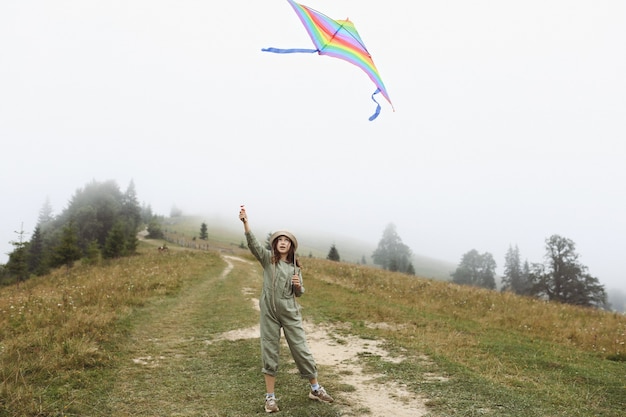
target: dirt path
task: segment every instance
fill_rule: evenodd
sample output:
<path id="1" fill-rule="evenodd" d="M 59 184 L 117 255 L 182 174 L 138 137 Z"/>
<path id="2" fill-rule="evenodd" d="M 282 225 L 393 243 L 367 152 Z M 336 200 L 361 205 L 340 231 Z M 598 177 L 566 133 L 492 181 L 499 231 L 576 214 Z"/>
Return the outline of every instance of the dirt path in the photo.
<path id="1" fill-rule="evenodd" d="M 113 413 L 116 417 L 147 416 L 189 416 L 204 415 L 200 410 L 205 381 L 193 381 L 199 377 L 193 374 L 189 369 L 197 358 L 204 358 L 206 354 L 206 346 L 203 342 L 207 329 L 198 324 L 211 311 L 205 298 L 219 280 L 223 279 L 233 270 L 233 264 L 227 260 L 227 266 L 219 276 L 204 280 L 182 292 L 178 297 L 164 300 L 154 305 L 145 306 L 137 325 L 132 330 L 127 355 L 132 363 L 120 370 L 110 401 Z M 172 404 L 172 397 L 194 400 Z M 176 381 L 177 387 L 171 386 L 172 381 Z M 184 375 L 172 377 L 173 374 Z"/>
<path id="2" fill-rule="evenodd" d="M 385 341 L 377 340 L 366 340 L 352 336 L 334 336 L 336 328 L 330 327 L 313 326 L 311 323 L 305 322 L 305 327 L 307 334 L 307 341 L 318 365 L 332 366 L 342 378 L 342 383 L 352 385 L 356 390 L 349 393 L 349 398 L 344 398 L 340 395 L 335 395 L 337 404 L 344 409 L 346 415 L 354 415 L 355 409 L 368 408 L 370 417 L 419 417 L 427 414 L 427 409 L 424 404 L 425 400 L 408 391 L 403 385 L 386 383 L 383 387 L 375 380 L 383 375 L 375 374 L 364 374 L 362 365 L 359 361 L 359 354 L 366 354 L 380 356 L 382 360 L 398 363 L 402 362 L 402 357 L 390 357 L 389 353 L 380 347 Z M 253 339 L 259 338 L 260 331 L 258 325 L 248 328 L 238 329 L 223 333 L 209 343 L 214 343 L 219 340 L 230 340 Z M 244 288 L 242 292 L 259 311 L 259 301 L 252 296 L 252 290 Z M 227 257 L 227 260 L 245 262 L 245 260 L 234 257 Z"/>

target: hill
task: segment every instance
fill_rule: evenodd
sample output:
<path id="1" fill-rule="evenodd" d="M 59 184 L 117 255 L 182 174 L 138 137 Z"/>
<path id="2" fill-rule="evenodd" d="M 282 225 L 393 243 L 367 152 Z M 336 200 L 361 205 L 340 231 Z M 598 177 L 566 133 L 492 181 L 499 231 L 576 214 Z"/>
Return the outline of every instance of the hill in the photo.
<path id="1" fill-rule="evenodd" d="M 320 348 L 316 348 L 322 382 L 337 399 L 334 405 L 315 404 L 306 399 L 306 385 L 296 374 L 286 346 L 281 355 L 283 363 L 277 385 L 284 416 L 384 415 L 537 417 L 542 416 L 622 417 L 626 404 L 625 370 L 626 316 L 565 305 L 383 271 L 358 265 L 312 258 L 306 260 L 305 283 L 308 292 L 300 300 L 313 346 L 331 346 L 333 356 L 356 348 L 356 355 L 329 363 Z M 164 254 L 155 249 L 160 242 L 141 241 L 138 255 L 89 266 L 79 264 L 69 271 L 59 269 L 46 276 L 30 279 L 24 285 L 0 288 L 0 416 L 137 416 L 174 415 L 197 416 L 261 416 L 263 388 L 259 367 L 258 338 L 248 335 L 258 319 L 254 301 L 259 294 L 261 283 L 257 263 L 234 242 L 209 241 L 210 251 L 172 247 Z M 380 396 L 386 399 L 378 408 L 365 400 Z"/>
<path id="2" fill-rule="evenodd" d="M 374 266 L 371 256 L 379 242 L 365 242 L 352 238 L 344 236 L 332 239 L 322 234 L 308 231 L 298 232 L 298 239 L 300 243 L 299 254 L 303 256 L 326 259 L 332 243 L 336 245 L 343 262 L 361 264 L 364 257 L 367 265 Z M 165 221 L 167 230 L 184 236 L 188 241 L 199 235 L 200 226 L 204 221 L 207 225 L 209 234 L 213 240 L 228 246 L 239 246 L 243 240 L 243 233 L 240 226 L 236 221 L 226 222 L 221 219 L 212 219 L 208 221 L 200 215 L 169 218 Z M 451 279 L 450 274 L 458 267 L 454 263 L 429 257 L 421 254 L 413 254 L 412 260 L 417 276 L 447 281 Z M 261 225 L 260 230 L 264 230 Z"/>

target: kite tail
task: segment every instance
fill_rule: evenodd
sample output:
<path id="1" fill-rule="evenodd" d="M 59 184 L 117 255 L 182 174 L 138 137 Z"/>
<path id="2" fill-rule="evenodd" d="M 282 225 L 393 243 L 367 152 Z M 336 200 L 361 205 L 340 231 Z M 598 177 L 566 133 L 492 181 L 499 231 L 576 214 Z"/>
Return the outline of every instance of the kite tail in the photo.
<path id="1" fill-rule="evenodd" d="M 373 93 L 371 97 L 372 99 L 376 104 L 377 105 L 375 113 L 371 116 L 369 117 L 369 121 L 372 121 L 376 119 L 379 115 L 381 110 L 381 106 L 380 105 L 376 100 L 374 96 L 379 93 L 381 92 L 381 91 L 378 87 L 374 93 Z"/>
<path id="2" fill-rule="evenodd" d="M 283 54 L 288 53 L 315 53 L 320 51 L 316 49 L 300 49 L 296 48 L 292 49 L 282 49 L 270 47 L 271 48 L 263 48 L 262 51 L 265 52 L 279 53 Z"/>

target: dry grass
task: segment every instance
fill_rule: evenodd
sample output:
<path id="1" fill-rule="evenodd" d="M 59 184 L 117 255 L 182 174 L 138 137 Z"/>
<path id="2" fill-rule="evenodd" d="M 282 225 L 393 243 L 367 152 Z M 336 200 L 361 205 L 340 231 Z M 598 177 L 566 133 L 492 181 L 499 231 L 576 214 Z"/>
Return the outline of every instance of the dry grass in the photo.
<path id="1" fill-rule="evenodd" d="M 358 331 L 362 337 L 383 338 L 389 342 L 388 349 L 413 353 L 413 358 L 397 367 L 373 363 L 374 370 L 389 375 L 390 380 L 409 384 L 416 392 L 428 396 L 433 415 L 442 416 L 494 415 L 503 416 L 621 416 L 626 405 L 626 386 L 623 379 L 626 335 L 626 316 L 608 312 L 553 303 L 490 291 L 323 260 L 307 260 L 305 266 L 309 291 L 322 299 L 310 304 L 308 299 L 303 301 L 318 319 L 353 323 L 352 331 Z M 424 376 L 434 372 L 448 379 L 441 382 L 430 381 Z M 419 354 L 426 354 L 432 361 L 425 366 L 419 359 Z M 384 322 L 389 326 L 372 329 L 371 322 Z"/>
<path id="2" fill-rule="evenodd" d="M 550 302 L 472 287 L 461 286 L 447 282 L 421 279 L 380 270 L 322 260 L 306 260 L 312 273 L 321 280 L 361 293 L 366 293 L 377 300 L 381 300 L 378 317 L 383 321 L 396 320 L 402 323 L 424 317 L 425 323 L 413 322 L 417 327 L 426 324 L 433 318 L 441 317 L 447 323 L 460 322 L 469 329 L 492 330 L 513 331 L 548 342 L 561 344 L 605 356 L 626 356 L 626 316 L 617 313 Z M 401 305 L 405 314 L 399 314 L 398 309 Z M 384 310 L 386 305 L 393 312 Z"/>
<path id="3" fill-rule="evenodd" d="M 150 298 L 172 294 L 179 290 L 185 281 L 222 263 L 216 255 L 182 252 L 173 257 L 148 250 L 139 256 L 112 261 L 102 266 L 77 266 L 68 273 L 65 269 L 60 269 L 45 277 L 31 279 L 19 287 L 3 287 L 0 294 L 0 409 L 8 415 L 51 415 L 57 411 L 62 412 L 72 400 L 66 394 L 77 380 L 77 375 L 85 370 L 104 369 L 111 363 L 115 344 L 119 342 L 125 329 L 123 324 Z"/>
<path id="4" fill-rule="evenodd" d="M 225 266 L 217 253 L 172 250 L 166 255 L 145 246 L 139 255 L 97 266 L 76 266 L 68 275 L 63 268 L 45 277 L 33 279 L 18 287 L 0 288 L 0 416 L 107 415 L 107 410 L 115 409 L 113 398 L 123 399 L 124 386 L 140 385 L 145 416 L 150 414 L 151 387 L 156 393 L 176 389 L 175 397 L 159 396 L 160 405 L 176 411 L 193 405 L 180 399 L 196 397 L 206 412 L 194 411 L 185 415 L 237 415 L 242 408 L 254 414 L 258 404 L 246 394 L 258 380 L 257 342 L 225 343 L 208 348 L 199 340 L 252 321 L 249 303 L 238 305 L 242 286 L 247 287 L 257 265 L 240 263 L 230 280 L 217 279 Z M 553 303 L 382 271 L 372 268 L 314 259 L 303 259 L 307 296 L 300 300 L 309 319 L 347 324 L 337 327 L 363 338 L 384 339 L 390 352 L 399 352 L 407 359 L 398 365 L 370 357 L 363 358 L 370 370 L 390 381 L 400 382 L 419 395 L 427 397 L 432 416 L 465 416 L 482 415 L 526 417 L 537 416 L 620 416 L 626 406 L 626 387 L 623 382 L 624 362 L 606 360 L 626 357 L 626 316 Z M 183 339 L 197 341 L 179 346 L 174 368 L 154 368 L 149 379 L 137 369 L 120 372 L 120 364 L 144 353 L 156 358 L 159 351 L 132 343 L 138 332 L 163 332 L 160 340 L 178 344 L 178 329 Z M 220 414 L 220 405 L 230 398 L 238 398 L 242 407 L 232 407 L 228 414 Z M 309 416 L 310 405 L 294 403 L 292 416 Z M 206 298 L 193 296 L 201 279 L 209 277 L 213 281 L 201 284 Z M 217 376 L 221 384 L 208 388 L 195 381 L 207 381 Z M 319 411 L 333 416 L 334 409 L 321 407 Z M 183 326 L 178 326 L 174 314 L 180 314 Z M 115 381 L 130 375 L 121 385 Z"/>

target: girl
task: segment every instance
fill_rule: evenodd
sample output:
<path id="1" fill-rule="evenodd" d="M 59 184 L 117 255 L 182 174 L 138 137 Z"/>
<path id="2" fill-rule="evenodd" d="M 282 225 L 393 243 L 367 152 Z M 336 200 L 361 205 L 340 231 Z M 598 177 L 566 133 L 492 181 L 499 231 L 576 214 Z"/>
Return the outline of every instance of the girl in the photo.
<path id="1" fill-rule="evenodd" d="M 276 232 L 270 238 L 271 251 L 263 247 L 251 232 L 245 208 L 242 206 L 239 213 L 239 218 L 243 223 L 249 249 L 263 267 L 263 286 L 260 299 L 260 332 L 262 360 L 266 389 L 265 411 L 269 413 L 279 411 L 274 393 L 275 381 L 279 363 L 280 329 L 282 328 L 293 358 L 302 377 L 309 380 L 311 389 L 308 395 L 311 399 L 327 403 L 335 401 L 318 383 L 316 364 L 306 342 L 299 306 L 294 298 L 303 295 L 304 290 L 299 261 L 295 257 L 298 243 L 294 235 L 287 231 Z"/>

